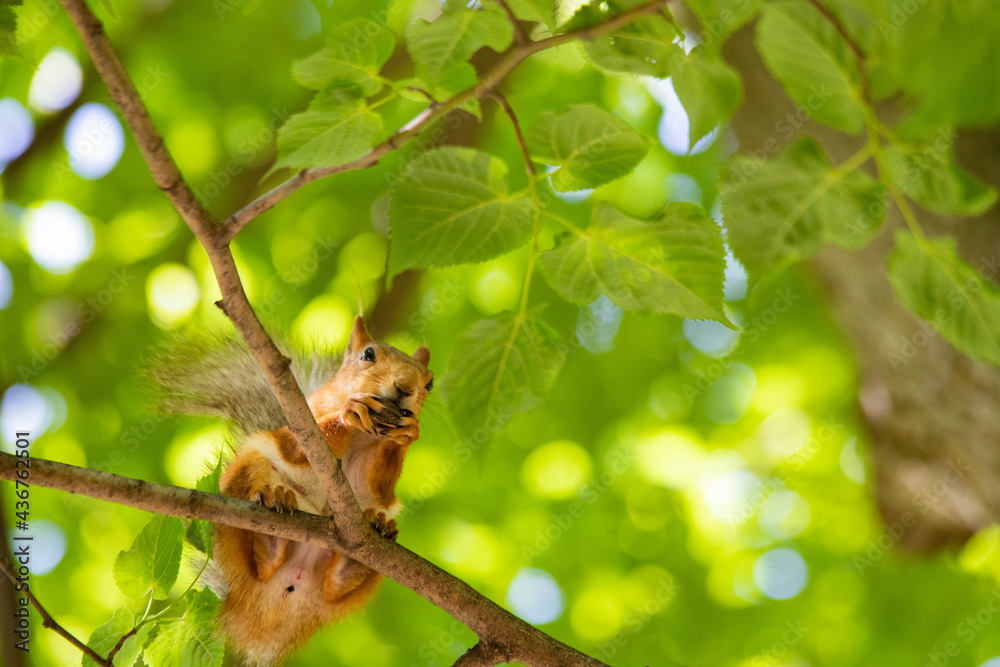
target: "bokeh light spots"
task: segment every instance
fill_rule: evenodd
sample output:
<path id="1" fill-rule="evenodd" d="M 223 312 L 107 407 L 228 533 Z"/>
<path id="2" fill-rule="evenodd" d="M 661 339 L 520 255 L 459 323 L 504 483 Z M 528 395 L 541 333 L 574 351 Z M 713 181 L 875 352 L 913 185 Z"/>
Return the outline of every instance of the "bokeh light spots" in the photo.
<path id="1" fill-rule="evenodd" d="M 7 266 L 0 260 L 0 310 L 6 309 L 10 304 L 13 294 L 13 278 L 11 273 Z"/>
<path id="2" fill-rule="evenodd" d="M 625 620 L 626 608 L 616 591 L 609 586 L 594 586 L 584 590 L 573 602 L 570 614 L 571 626 L 579 637 L 592 641 L 601 641 L 610 638 L 621 628 Z"/>
<path id="3" fill-rule="evenodd" d="M 51 426 L 56 417 L 56 410 L 43 392 L 29 384 L 14 384 L 7 389 L 0 400 L 0 436 L 11 452 L 16 439 L 16 432 L 29 432 L 32 443 Z"/>
<path id="4" fill-rule="evenodd" d="M 761 528 L 770 536 L 776 539 L 789 539 L 799 534 L 808 526 L 810 519 L 810 511 L 809 504 L 797 492 L 786 490 L 779 490 L 766 498 L 760 506 L 758 513 L 758 522 Z"/>
<path id="5" fill-rule="evenodd" d="M 150 273 L 146 288 L 147 300 L 151 318 L 161 328 L 169 329 L 178 327 L 189 317 L 197 306 L 199 301 L 199 287 L 195 275 L 188 267 L 178 264 L 168 263 L 159 266 Z"/>
<path id="6" fill-rule="evenodd" d="M 704 462 L 705 451 L 699 440 L 692 434 L 682 431 L 665 431 L 639 441 L 636 450 L 640 474 L 651 482 L 670 488 L 681 489 L 688 487 L 695 482 Z"/>
<path id="7" fill-rule="evenodd" d="M 753 571 L 754 581 L 761 592 L 768 597 L 777 600 L 785 600 L 797 596 L 804 588 L 808 580 L 808 568 L 803 558 L 797 551 L 785 547 L 768 551 L 761 555 L 754 564 Z"/>
<path id="8" fill-rule="evenodd" d="M 521 468 L 521 476 L 525 487 L 534 494 L 541 497 L 556 498 L 568 498 L 574 496 L 591 476 L 593 467 L 590 455 L 577 443 L 567 440 L 558 440 L 538 447 L 529 454 Z"/>
<path id="9" fill-rule="evenodd" d="M 166 140 L 170 150 L 182 172 L 190 178 L 206 175 L 215 163 L 217 154 L 217 141 L 215 133 L 209 125 L 199 120 L 190 120 L 174 124 L 167 133 Z"/>
<path id="10" fill-rule="evenodd" d="M 588 305 L 579 307 L 576 329 L 576 336 L 581 345 L 590 352 L 596 354 L 604 353 L 613 349 L 614 339 L 618 333 L 620 325 L 624 315 L 624 309 L 611 302 L 603 293 L 594 301 Z"/>
<path id="11" fill-rule="evenodd" d="M 62 201 L 46 201 L 40 205 L 29 209 L 25 221 L 25 237 L 29 253 L 41 267 L 54 274 L 62 274 L 71 272 L 92 255 L 95 244 L 94 230 L 90 221 L 74 207 Z"/>
<path id="12" fill-rule="evenodd" d="M 7 163 L 21 155 L 30 145 L 34 137 L 34 123 L 30 114 L 21 103 L 12 98 L 2 98 L 0 102 L 0 172 Z"/>
<path id="13" fill-rule="evenodd" d="M 508 258 L 501 259 L 485 263 L 474 270 L 470 280 L 472 288 L 470 292 L 470 301 L 484 314 L 491 315 L 506 310 L 516 309 L 520 297 L 521 281 L 520 271 L 513 268 Z"/>
<path id="14" fill-rule="evenodd" d="M 108 249 L 117 261 L 123 263 L 133 263 L 149 257 L 159 251 L 169 239 L 171 234 L 178 226 L 178 216 L 168 207 L 156 205 L 148 208 L 133 209 L 121 213 L 111 221 L 108 234 Z"/>
<path id="15" fill-rule="evenodd" d="M 61 47 L 54 47 L 41 61 L 32 79 L 29 90 L 29 104 L 36 110 L 42 113 L 53 113 L 69 106 L 79 95 L 82 88 L 82 69 L 74 56 Z"/>
<path id="16" fill-rule="evenodd" d="M 352 308 L 345 300 L 337 296 L 325 294 L 315 298 L 303 309 L 293 323 L 292 330 L 294 336 L 301 340 L 311 340 L 320 343 L 325 343 L 338 345 L 346 342 L 346 334 L 351 328 L 356 307 Z"/>
<path id="17" fill-rule="evenodd" d="M 173 441 L 166 453 L 164 462 L 166 471 L 172 483 L 187 488 L 194 488 L 197 481 L 211 470 L 217 461 L 220 444 L 226 438 L 226 429 L 223 424 L 218 423 L 202 428 L 182 431 Z"/>
<path id="18" fill-rule="evenodd" d="M 64 145 L 69 155 L 69 164 L 74 173 L 87 180 L 93 180 L 103 177 L 113 169 L 123 155 L 125 144 L 125 135 L 120 122 L 114 113 L 107 106 L 97 103 L 88 103 L 76 110 L 67 124 L 64 137 Z"/>
<path id="19" fill-rule="evenodd" d="M 526 568 L 518 571 L 508 588 L 506 598 L 508 606 L 521 618 L 534 625 L 550 623 L 558 619 L 565 609 L 565 597 L 556 580 L 546 571 L 535 568 Z"/>
<path id="20" fill-rule="evenodd" d="M 461 521 L 452 521 L 441 530 L 439 552 L 442 559 L 453 565 L 459 571 L 480 576 L 488 575 L 500 565 L 500 546 L 496 537 L 490 529 L 484 526 L 477 526 Z"/>

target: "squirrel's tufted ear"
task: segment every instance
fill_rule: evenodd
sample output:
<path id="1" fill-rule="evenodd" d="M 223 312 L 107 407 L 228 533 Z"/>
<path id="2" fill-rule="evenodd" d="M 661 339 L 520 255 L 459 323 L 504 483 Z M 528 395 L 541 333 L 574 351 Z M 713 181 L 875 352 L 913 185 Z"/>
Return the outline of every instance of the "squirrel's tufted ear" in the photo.
<path id="1" fill-rule="evenodd" d="M 414 359 L 426 366 L 429 364 L 430 357 L 430 353 L 427 347 L 421 346 L 412 355 Z"/>
<path id="2" fill-rule="evenodd" d="M 355 351 L 359 350 L 365 345 L 371 342 L 371 338 L 368 333 L 365 326 L 364 320 L 362 316 L 357 316 L 354 323 L 354 326 L 349 339 L 348 349 Z"/>

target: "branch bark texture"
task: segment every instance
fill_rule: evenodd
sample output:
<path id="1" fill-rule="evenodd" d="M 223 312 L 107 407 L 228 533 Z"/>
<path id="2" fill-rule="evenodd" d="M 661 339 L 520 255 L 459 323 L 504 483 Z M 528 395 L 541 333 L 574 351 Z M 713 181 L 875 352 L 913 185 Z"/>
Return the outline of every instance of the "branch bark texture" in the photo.
<path id="1" fill-rule="evenodd" d="M 458 579 L 401 546 L 379 538 L 364 519 L 338 461 L 331 452 L 285 359 L 264 329 L 247 299 L 229 244 L 233 237 L 249 222 L 304 185 L 335 174 L 372 167 L 382 157 L 411 140 L 436 119 L 473 98 L 485 98 L 525 59 L 536 53 L 577 40 L 591 40 L 610 33 L 639 18 L 662 11 L 668 0 L 655 0 L 633 8 L 601 24 L 535 41 L 523 38 L 475 85 L 447 100 L 430 106 L 361 158 L 345 165 L 303 170 L 219 223 L 201 204 L 179 170 L 101 24 L 84 0 L 60 0 L 81 38 L 113 100 L 124 115 L 154 180 L 206 250 L 223 296 L 218 305 L 231 320 L 268 377 L 289 424 L 326 491 L 333 519 L 304 514 L 278 515 L 244 501 L 145 482 L 41 460 L 32 461 L 31 483 L 116 502 L 170 516 L 201 519 L 335 549 L 412 589 L 458 619 L 479 635 L 481 641 L 458 662 L 466 665 L 497 664 L 488 660 L 516 660 L 531 665 L 602 665 L 512 615 Z M 10 479 L 14 470 L 14 457 L 0 453 L 0 478 Z"/>

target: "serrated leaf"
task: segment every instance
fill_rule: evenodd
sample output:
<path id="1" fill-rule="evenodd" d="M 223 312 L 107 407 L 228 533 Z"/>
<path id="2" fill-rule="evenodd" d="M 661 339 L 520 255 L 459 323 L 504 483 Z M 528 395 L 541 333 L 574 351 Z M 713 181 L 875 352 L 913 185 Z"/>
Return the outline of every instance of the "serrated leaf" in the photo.
<path id="1" fill-rule="evenodd" d="M 894 144 L 886 147 L 886 156 L 889 173 L 893 184 L 914 200 L 928 209 L 947 214 L 966 215 L 980 215 L 993 206 L 997 199 L 997 190 L 983 183 L 955 164 L 951 132 L 947 130 L 940 130 L 934 139 L 921 144 Z"/>
<path id="2" fill-rule="evenodd" d="M 907 309 L 931 323 L 938 332 L 959 350 L 972 358 L 1000 365 L 1000 290 L 992 280 L 984 279 L 980 272 L 960 259 L 953 239 L 937 239 L 921 242 L 908 233 L 900 231 L 896 235 L 896 246 L 889 259 L 889 277 L 898 298 Z M 989 267 L 987 272 L 995 275 L 996 267 Z"/>
<path id="3" fill-rule="evenodd" d="M 446 147 L 419 155 L 404 167 L 403 176 L 394 183 L 390 210 L 391 226 L 389 260 L 389 276 L 411 267 L 446 266 L 489 259 L 513 250 L 529 240 L 532 221 L 532 202 L 528 196 L 512 196 L 508 193 L 506 164 L 493 156 L 467 148 Z"/>
<path id="4" fill-rule="evenodd" d="M 190 590 L 185 597 L 187 608 L 181 620 L 161 624 L 156 637 L 143 655 L 144 660 L 152 667 L 218 667 L 222 664 L 225 648 L 225 639 L 217 633 L 217 618 L 221 602 L 209 589 L 199 590 Z"/>
<path id="5" fill-rule="evenodd" d="M 507 0 L 508 4 L 516 17 L 521 20 L 541 23 L 551 30 L 555 30 L 556 24 L 556 10 L 554 0 Z"/>
<path id="6" fill-rule="evenodd" d="M 609 205 L 602 205 L 594 211 L 592 222 L 586 229 L 567 232 L 561 236 L 555 247 L 540 254 L 540 263 L 548 283 L 566 299 L 578 304 L 588 304 L 603 294 L 618 306 L 631 310 L 674 314 L 693 319 L 714 319 L 728 324 L 722 305 L 726 255 L 719 226 L 693 203 L 675 202 L 670 205 L 663 216 L 654 221 L 638 220 Z"/>
<path id="7" fill-rule="evenodd" d="M 133 629 L 135 622 L 134 614 L 130 609 L 122 607 L 115 611 L 111 620 L 94 631 L 87 642 L 87 646 L 103 657 L 108 656 L 122 638 Z M 132 667 L 136 661 L 153 628 L 153 624 L 149 623 L 143 625 L 131 636 L 126 639 L 114 657 L 113 662 L 114 667 Z M 82 667 L 98 667 L 90 657 L 82 655 Z"/>
<path id="8" fill-rule="evenodd" d="M 504 51 L 513 39 L 513 27 L 501 7 L 493 2 L 485 3 L 481 9 L 449 8 L 432 22 L 421 19 L 409 25 L 407 32 L 408 48 L 416 65 L 417 75 L 432 85 L 438 84 L 443 74 L 460 63 L 464 63 L 481 47 L 489 47 L 498 52 Z"/>
<path id="9" fill-rule="evenodd" d="M 727 122 L 742 102 L 743 90 L 740 78 L 736 71 L 725 63 L 716 52 L 708 50 L 703 46 L 697 46 L 685 58 L 679 59 L 672 77 L 674 89 L 690 120 L 690 134 L 689 145 L 694 146 L 697 141 L 717 127 Z"/>
<path id="10" fill-rule="evenodd" d="M 172 517 L 156 516 L 150 520 L 135 539 L 129 551 L 120 551 L 114 565 L 114 576 L 120 590 L 127 596 L 136 600 L 147 598 L 151 590 L 155 599 L 164 599 L 169 596 L 170 590 L 177 578 L 180 566 L 184 528 L 182 520 Z"/>
<path id="11" fill-rule="evenodd" d="M 213 524 L 207 521 L 194 519 L 189 524 L 186 530 L 185 537 L 190 544 L 206 555 L 212 556 L 215 538 L 215 532 Z M 196 484 L 196 490 L 208 493 L 218 494 L 220 489 L 219 485 L 222 468 L 221 456 L 214 469 L 199 479 Z"/>
<path id="12" fill-rule="evenodd" d="M 551 176 L 553 185 L 562 192 L 596 187 L 624 176 L 635 168 L 648 152 L 648 145 L 644 137 L 619 118 L 592 105 L 575 105 L 562 115 L 547 111 L 540 115 L 530 130 L 526 139 L 533 160 L 559 167 Z"/>
<path id="13" fill-rule="evenodd" d="M 670 75 L 674 62 L 684 54 L 678 42 L 684 35 L 663 15 L 641 17 L 614 32 L 581 43 L 584 52 L 593 63 L 604 70 L 664 78 Z M 593 2 L 580 8 L 564 27 L 564 31 L 572 31 L 606 22 L 634 3 L 618 2 Z"/>
<path id="14" fill-rule="evenodd" d="M 804 138 L 794 144 L 773 160 L 764 163 L 744 157 L 731 158 L 724 167 L 722 191 L 724 219 L 730 245 L 755 282 L 778 263 L 810 257 L 827 240 L 848 247 L 855 247 L 865 242 L 883 222 L 885 211 L 885 192 L 883 187 L 860 169 L 833 169 L 819 144 L 814 139 Z"/>
<path id="15" fill-rule="evenodd" d="M 506 315 L 477 322 L 459 336 L 442 385 L 442 389 L 455 423 L 462 433 L 483 444 L 517 414 L 529 411 L 541 402 L 565 361 L 565 347 L 553 330 L 537 318 L 537 312 L 520 315 Z"/>
<path id="16" fill-rule="evenodd" d="M 291 116 L 278 133 L 277 142 L 278 158 L 268 175 L 279 169 L 289 167 L 300 169 L 305 168 L 342 165 L 360 157 L 373 147 L 377 136 L 382 130 L 382 119 L 360 100 L 350 101 L 344 99 L 339 107 L 332 104 L 312 106 L 308 111 Z"/>
<path id="17" fill-rule="evenodd" d="M 702 35 L 706 44 L 717 44 L 740 27 L 751 20 L 760 10 L 761 0 L 686 0 L 686 4 L 696 16 L 702 28 Z"/>
<path id="18" fill-rule="evenodd" d="M 293 64 L 293 76 L 296 81 L 307 88 L 319 90 L 332 86 L 357 85 L 365 96 L 373 95 L 383 87 L 378 78 L 379 72 L 392 53 L 395 46 L 395 38 L 388 28 L 367 19 L 355 19 L 333 28 L 327 39 L 326 47 L 315 54 Z M 375 27 L 377 31 L 371 34 L 371 27 Z"/>
<path id="19" fill-rule="evenodd" d="M 851 133 L 858 133 L 864 125 L 864 113 L 862 109 L 857 60 L 847 44 L 828 20 L 814 6 L 802 0 L 765 3 L 757 29 L 756 44 L 768 68 L 792 99 L 818 121 Z"/>

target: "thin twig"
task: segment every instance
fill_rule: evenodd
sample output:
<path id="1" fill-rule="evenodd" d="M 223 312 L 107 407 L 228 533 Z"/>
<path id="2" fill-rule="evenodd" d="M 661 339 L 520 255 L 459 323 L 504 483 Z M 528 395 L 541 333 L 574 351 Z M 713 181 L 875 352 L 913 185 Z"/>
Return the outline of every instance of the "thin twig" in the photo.
<path id="1" fill-rule="evenodd" d="M 107 667 L 112 667 L 111 658 L 106 659 L 102 657 L 56 622 L 35 597 L 28 586 L 24 590 L 18 592 L 29 600 L 43 620 L 43 627 L 53 630 L 98 664 Z M 12 565 L 3 554 L 0 554 L 0 571 L 16 586 L 18 582 L 16 573 Z"/>
<path id="2" fill-rule="evenodd" d="M 511 122 L 520 148 L 525 165 L 526 172 L 532 181 L 536 174 L 536 171 L 528 149 L 527 144 L 516 115 L 506 98 L 500 93 L 494 91 L 489 95 L 499 103 Z"/>
<path id="3" fill-rule="evenodd" d="M 531 41 L 507 52 L 506 56 L 475 85 L 436 105 L 424 110 L 387 139 L 373 148 L 363 156 L 347 164 L 301 170 L 290 178 L 237 211 L 223 222 L 226 240 L 231 239 L 253 219 L 272 208 L 279 202 L 307 184 L 340 173 L 371 168 L 384 156 L 407 143 L 435 120 L 472 99 L 481 99 L 487 96 L 524 60 L 539 52 L 575 41 L 592 40 L 611 33 L 640 18 L 657 12 L 667 5 L 667 0 L 656 0 L 635 7 L 600 24 L 583 29 L 560 34 L 536 41 Z"/>
<path id="4" fill-rule="evenodd" d="M 870 83 L 867 70 L 865 66 L 866 56 L 859 43 L 851 36 L 843 22 L 819 0 L 808 0 L 834 28 L 850 49 L 856 58 L 862 99 L 870 103 Z"/>
<path id="5" fill-rule="evenodd" d="M 506 14 L 513 28 L 515 40 L 519 46 L 524 44 L 530 40 L 523 27 L 506 0 L 497 0 L 498 3 L 502 8 Z"/>
<path id="6" fill-rule="evenodd" d="M 108 660 L 109 664 L 113 664 L 114 658 L 117 654 L 123 648 L 124 644 L 127 640 L 138 632 L 139 626 L 137 625 L 122 636 L 110 652 L 109 651 Z"/>
<path id="7" fill-rule="evenodd" d="M 359 543 L 372 533 L 348 484 L 338 461 L 332 454 L 290 369 L 290 362 L 280 352 L 264 329 L 249 303 L 224 231 L 201 205 L 177 168 L 136 89 L 101 24 L 84 0 L 59 0 L 78 32 L 100 75 L 134 135 L 149 169 L 158 185 L 167 195 L 206 251 L 223 296 L 220 307 L 232 321 L 270 381 L 289 424 L 326 493 L 341 537 L 350 542 Z"/>

